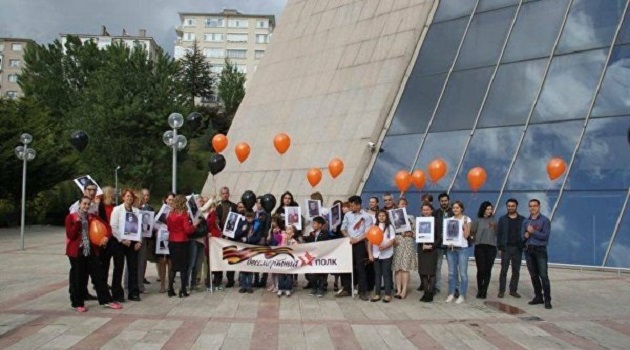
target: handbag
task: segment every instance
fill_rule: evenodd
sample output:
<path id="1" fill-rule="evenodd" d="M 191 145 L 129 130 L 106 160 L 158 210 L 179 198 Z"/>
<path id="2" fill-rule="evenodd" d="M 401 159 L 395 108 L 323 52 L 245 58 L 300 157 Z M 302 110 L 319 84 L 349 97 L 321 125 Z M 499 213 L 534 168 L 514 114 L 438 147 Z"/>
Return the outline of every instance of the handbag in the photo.
<path id="1" fill-rule="evenodd" d="M 206 220 L 201 220 L 198 224 L 195 230 L 190 236 L 191 239 L 196 239 L 205 237 L 208 234 L 209 230 L 208 224 Z"/>

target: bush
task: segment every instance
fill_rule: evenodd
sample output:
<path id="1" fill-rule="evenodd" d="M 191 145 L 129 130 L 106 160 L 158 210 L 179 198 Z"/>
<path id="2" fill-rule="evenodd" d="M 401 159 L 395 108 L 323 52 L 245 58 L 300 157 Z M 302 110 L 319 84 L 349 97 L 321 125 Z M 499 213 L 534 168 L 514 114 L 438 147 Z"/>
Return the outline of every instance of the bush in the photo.
<path id="1" fill-rule="evenodd" d="M 0 227 L 6 227 L 18 225 L 17 224 L 19 220 L 17 213 L 17 207 L 14 203 L 14 200 L 10 199 L 0 199 Z"/>

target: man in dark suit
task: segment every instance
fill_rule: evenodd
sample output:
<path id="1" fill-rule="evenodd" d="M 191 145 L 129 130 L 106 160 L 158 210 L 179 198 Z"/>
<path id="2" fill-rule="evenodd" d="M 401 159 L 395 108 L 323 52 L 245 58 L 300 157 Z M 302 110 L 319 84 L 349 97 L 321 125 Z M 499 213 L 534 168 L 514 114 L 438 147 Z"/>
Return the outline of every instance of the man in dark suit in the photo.
<path id="1" fill-rule="evenodd" d="M 303 238 L 306 243 L 311 243 L 323 241 L 329 238 L 328 234 L 322 228 L 326 222 L 325 219 L 320 216 L 314 217 L 311 225 L 314 230 L 307 236 Z M 312 287 L 312 289 L 309 295 L 315 295 L 320 298 L 323 297 L 325 290 L 325 285 L 328 274 L 307 274 L 306 277 Z"/>
<path id="2" fill-rule="evenodd" d="M 225 225 L 227 219 L 230 212 L 237 212 L 237 205 L 229 200 L 230 192 L 228 187 L 222 187 L 220 191 L 221 200 L 217 206 L 216 213 L 219 226 L 222 230 Z M 213 285 L 218 287 L 216 289 L 222 289 L 221 285 L 223 276 L 223 274 L 221 271 L 213 272 Z M 228 282 L 225 287 L 230 288 L 234 286 L 234 271 L 229 271 L 226 273 Z M 235 240 L 234 239 L 223 237 L 231 240 Z"/>

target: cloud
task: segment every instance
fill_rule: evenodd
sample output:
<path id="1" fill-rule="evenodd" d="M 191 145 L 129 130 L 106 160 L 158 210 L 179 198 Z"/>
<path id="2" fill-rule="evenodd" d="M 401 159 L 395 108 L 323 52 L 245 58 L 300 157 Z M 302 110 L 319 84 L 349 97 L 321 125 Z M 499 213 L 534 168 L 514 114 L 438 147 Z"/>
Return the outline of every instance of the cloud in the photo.
<path id="1" fill-rule="evenodd" d="M 225 8 L 235 9 L 242 13 L 272 14 L 279 18 L 287 0 L 214 0 L 210 1 L 188 0 L 142 0 L 138 1 L 108 0 L 99 2 L 80 0 L 3 0 L 2 11 L 0 11 L 0 37 L 10 37 L 29 38 L 41 43 L 48 43 L 58 38 L 60 33 L 99 34 L 101 24 L 106 26 L 110 34 L 121 34 L 124 27 L 130 34 L 138 33 L 139 28 L 146 29 L 149 36 L 153 36 L 157 43 L 168 52 L 172 53 L 176 36 L 174 29 L 179 23 L 178 12 L 220 12 Z"/>

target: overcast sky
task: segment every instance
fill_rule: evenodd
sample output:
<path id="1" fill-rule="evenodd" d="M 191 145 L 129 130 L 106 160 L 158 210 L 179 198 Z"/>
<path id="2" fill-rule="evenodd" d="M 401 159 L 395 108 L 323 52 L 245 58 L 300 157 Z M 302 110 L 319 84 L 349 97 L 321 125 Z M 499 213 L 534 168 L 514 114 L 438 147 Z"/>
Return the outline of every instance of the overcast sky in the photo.
<path id="1" fill-rule="evenodd" d="M 13 37 L 34 39 L 39 43 L 48 43 L 59 37 L 59 33 L 100 34 L 101 25 L 105 25 L 110 35 L 121 35 L 123 28 L 131 35 L 137 34 L 140 28 L 147 29 L 147 36 L 152 36 L 160 46 L 172 54 L 176 35 L 174 29 L 179 23 L 178 12 L 220 12 L 225 8 L 235 9 L 242 13 L 265 14 L 275 14 L 278 21 L 287 0 L 99 0 L 0 0 L 0 37 Z"/>

